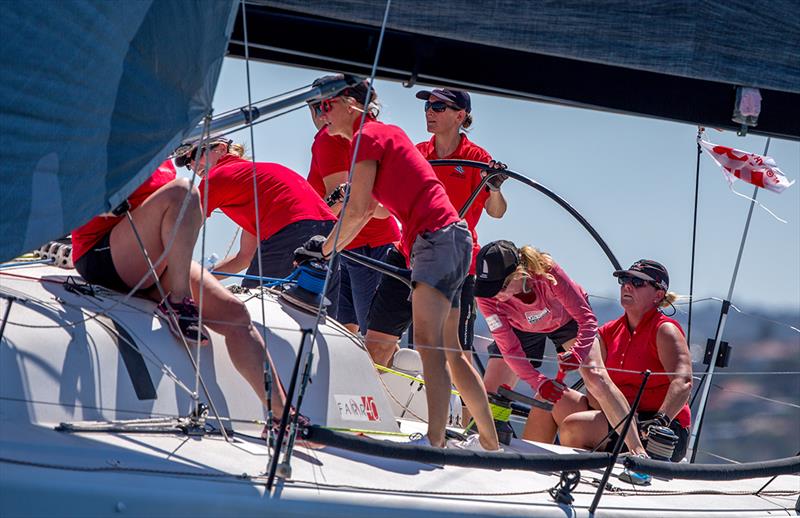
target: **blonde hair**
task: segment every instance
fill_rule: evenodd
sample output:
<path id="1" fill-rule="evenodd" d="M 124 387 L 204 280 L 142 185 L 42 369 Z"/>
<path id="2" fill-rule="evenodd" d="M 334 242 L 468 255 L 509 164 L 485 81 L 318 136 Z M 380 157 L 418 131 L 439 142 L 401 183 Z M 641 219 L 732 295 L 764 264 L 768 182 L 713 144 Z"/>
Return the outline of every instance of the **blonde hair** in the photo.
<path id="1" fill-rule="evenodd" d="M 677 293 L 670 291 L 666 291 L 665 295 L 658 305 L 659 308 L 664 308 L 668 306 L 673 304 L 679 297 Z"/>
<path id="2" fill-rule="evenodd" d="M 539 275 L 544 277 L 554 285 L 557 285 L 557 281 L 553 275 L 549 273 L 554 263 L 552 257 L 546 252 L 541 251 L 529 245 L 526 245 L 519 249 L 519 254 L 520 262 L 516 270 L 512 275 L 530 277 L 533 275 Z"/>
<path id="3" fill-rule="evenodd" d="M 371 96 L 369 105 L 365 108 L 361 102 L 355 98 L 350 96 L 342 96 L 343 99 L 346 99 L 349 104 L 358 106 L 367 111 L 367 115 L 375 119 L 377 119 L 380 113 L 381 105 L 378 99 L 377 93 L 373 90 Z"/>
<path id="4" fill-rule="evenodd" d="M 227 153 L 241 158 L 245 157 L 245 148 L 244 144 L 236 143 L 230 143 L 228 147 Z"/>

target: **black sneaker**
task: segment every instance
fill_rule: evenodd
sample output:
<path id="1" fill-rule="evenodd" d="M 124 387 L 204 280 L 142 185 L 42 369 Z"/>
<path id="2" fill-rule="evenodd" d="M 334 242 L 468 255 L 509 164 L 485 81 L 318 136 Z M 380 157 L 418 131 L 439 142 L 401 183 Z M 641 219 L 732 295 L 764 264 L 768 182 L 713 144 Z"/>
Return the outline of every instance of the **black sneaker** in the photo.
<path id="1" fill-rule="evenodd" d="M 186 297 L 180 302 L 169 302 L 169 308 L 167 305 L 167 298 L 156 307 L 157 314 L 165 318 L 172 333 L 179 339 L 184 338 L 189 345 L 197 344 L 202 346 L 207 344 L 209 340 L 208 336 L 202 331 L 198 325 L 198 311 L 196 303 L 190 297 Z"/>

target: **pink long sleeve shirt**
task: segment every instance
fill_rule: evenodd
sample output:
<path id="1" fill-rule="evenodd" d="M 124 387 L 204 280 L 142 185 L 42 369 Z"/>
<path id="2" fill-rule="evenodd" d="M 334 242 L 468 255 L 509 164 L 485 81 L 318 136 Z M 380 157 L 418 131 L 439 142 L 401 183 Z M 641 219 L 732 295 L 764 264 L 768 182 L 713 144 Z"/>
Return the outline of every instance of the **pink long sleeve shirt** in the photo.
<path id="1" fill-rule="evenodd" d="M 506 362 L 519 378 L 525 381 L 535 390 L 547 379 L 529 362 L 518 338 L 512 329 L 534 333 L 549 333 L 558 329 L 574 319 L 578 325 L 578 333 L 572 351 L 578 355 L 583 363 L 587 357 L 597 332 L 597 321 L 583 289 L 569 278 L 560 266 L 553 262 L 550 272 L 557 282 L 555 285 L 544 276 L 534 275 L 527 283 L 536 299 L 529 303 L 525 301 L 533 298 L 532 294 L 518 294 L 503 302 L 493 298 L 477 298 L 477 303 L 486 320 L 493 337 Z"/>

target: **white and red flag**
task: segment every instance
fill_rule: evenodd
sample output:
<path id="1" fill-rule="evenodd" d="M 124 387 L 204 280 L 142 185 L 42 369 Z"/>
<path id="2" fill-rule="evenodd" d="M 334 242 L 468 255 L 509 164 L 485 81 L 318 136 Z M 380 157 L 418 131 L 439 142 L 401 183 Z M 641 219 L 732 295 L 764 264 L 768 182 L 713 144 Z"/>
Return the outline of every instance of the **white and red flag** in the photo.
<path id="1" fill-rule="evenodd" d="M 772 157 L 755 154 L 729 147 L 714 144 L 699 138 L 698 142 L 707 153 L 722 170 L 732 192 L 737 195 L 747 199 L 758 205 L 780 222 L 786 223 L 786 221 L 779 217 L 766 207 L 754 199 L 736 191 L 733 187 L 734 182 L 739 179 L 764 189 L 779 193 L 792 185 L 794 181 L 787 178 L 780 170 Z"/>
<path id="2" fill-rule="evenodd" d="M 701 139 L 700 144 L 714 161 L 722 168 L 726 178 L 731 185 L 738 179 L 762 188 L 778 193 L 791 186 L 795 182 L 789 180 L 778 168 L 773 158 L 752 153 L 721 145 L 717 145 Z"/>

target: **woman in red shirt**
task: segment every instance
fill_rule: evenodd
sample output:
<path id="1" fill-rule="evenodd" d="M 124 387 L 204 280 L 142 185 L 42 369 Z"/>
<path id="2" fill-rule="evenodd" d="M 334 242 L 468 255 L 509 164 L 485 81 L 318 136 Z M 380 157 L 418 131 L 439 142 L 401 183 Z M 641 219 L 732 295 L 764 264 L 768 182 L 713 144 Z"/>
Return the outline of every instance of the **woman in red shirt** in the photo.
<path id="1" fill-rule="evenodd" d="M 167 159 L 128 199 L 130 214 L 149 257 L 155 263 L 159 281 L 168 295 L 169 305 L 162 301 L 156 308 L 175 334 L 181 336 L 189 343 L 196 343 L 198 336 L 198 309 L 191 295 L 200 291 L 201 266 L 191 260 L 194 245 L 203 220 L 198 189 L 186 179 L 177 179 L 173 163 Z M 154 300 L 161 300 L 147 262 L 132 227 L 123 216 L 100 215 L 72 232 L 74 261 L 77 271 L 88 281 L 117 291 L 128 292 L 143 278 L 148 277 L 138 292 Z M 253 326 L 245 305 L 220 284 L 211 274 L 202 275 L 203 287 L 203 310 L 207 326 L 223 335 L 232 363 L 266 405 L 266 396 L 263 380 L 263 365 L 268 358 L 260 335 Z M 279 382 L 272 393 L 272 404 L 278 416 L 283 409 L 285 396 Z M 172 244 L 163 261 L 159 261 L 170 240 Z M 185 201 L 187 205 L 183 218 L 177 218 Z M 201 332 L 201 345 L 209 339 Z M 273 379 L 278 380 L 277 373 L 273 368 Z"/>
<path id="2" fill-rule="evenodd" d="M 320 107 L 320 102 L 309 104 L 312 120 L 318 130 L 312 146 L 312 156 L 308 182 L 323 199 L 332 198 L 328 202 L 335 215 L 341 210 L 341 188 L 346 181 L 350 165 L 351 142 L 342 136 L 329 134 Z M 367 316 L 381 276 L 379 272 L 343 257 L 340 262 L 341 276 L 337 320 L 355 334 L 367 332 Z M 385 209 L 375 214 L 346 249 L 357 254 L 385 262 L 389 253 L 397 253 L 393 243 L 400 240 L 400 231 L 394 218 Z M 367 93 L 366 87 L 362 82 L 348 89 L 348 93 L 363 104 Z M 341 79 L 340 75 L 318 78 L 312 87 L 332 79 Z"/>
<path id="3" fill-rule="evenodd" d="M 212 143 L 207 153 L 195 160 L 190 155 L 184 163 L 204 176 L 199 188 L 203 196 L 207 181 L 208 195 L 205 211 L 208 216 L 218 208 L 243 229 L 237 254 L 222 258 L 215 266 L 215 272 L 232 273 L 247 269 L 246 275 L 256 277 L 260 274 L 257 253 L 260 249 L 262 276 L 282 279 L 294 271 L 293 252 L 311 236 L 329 232 L 333 227 L 336 218 L 325 203 L 304 178 L 292 170 L 277 163 L 253 162 L 243 158 L 244 148 L 223 138 Z M 337 267 L 334 272 L 327 294 L 331 304 L 327 313 L 335 318 L 338 301 L 339 278 Z M 246 287 L 258 287 L 258 279 L 245 278 L 241 284 Z M 208 172 L 204 172 L 207 159 L 209 165 Z M 257 199 L 254 190 L 254 173 L 257 192 Z"/>
<path id="4" fill-rule="evenodd" d="M 668 291 L 669 279 L 666 267 L 652 260 L 639 260 L 628 269 L 613 272 L 620 285 L 620 301 L 625 311 L 621 317 L 602 326 L 598 331 L 599 343 L 611 380 L 630 403 L 634 399 L 642 381 L 640 373 L 648 368 L 653 374 L 649 379 L 638 408 L 638 428 L 645 443 L 651 426 L 667 426 L 673 430 L 678 438 L 671 461 L 677 462 L 683 458 L 687 449 L 691 416 L 688 404 L 692 383 L 691 355 L 682 330 L 678 322 L 662 314 L 658 308 L 669 306 L 678 296 Z M 612 447 L 617 437 L 615 432 L 604 442 L 610 431 L 609 421 L 601 410 L 590 404 L 590 409 L 567 416 L 561 426 L 560 436 L 562 444 L 581 448 Z"/>
<path id="5" fill-rule="evenodd" d="M 405 133 L 398 127 L 381 123 L 374 116 L 373 108 L 348 95 L 337 95 L 322 102 L 321 106 L 331 134 L 340 135 L 353 141 L 353 171 L 348 205 L 328 239 L 309 241 L 301 252 L 328 258 L 333 251 L 335 237 L 338 233 L 337 251 L 347 246 L 369 220 L 380 202 L 403 225 L 401 250 L 410 257 L 414 335 L 423 365 L 428 406 L 428 434 L 422 441 L 436 447 L 444 447 L 451 386 L 450 373 L 463 398 L 475 417 L 480 434 L 453 446 L 492 451 L 499 449 L 496 431 L 480 376 L 461 353 L 457 335 L 461 284 L 468 271 L 473 242 L 466 224 L 461 222 L 440 181 Z M 364 124 L 360 126 L 365 109 L 367 113 Z"/>
<path id="6" fill-rule="evenodd" d="M 523 435 L 524 439 L 552 443 L 559 425 L 567 415 L 585 409 L 579 393 L 568 389 L 560 381 L 546 378 L 537 369 L 542 363 L 546 337 L 557 346 L 560 371 L 570 371 L 580 368 L 581 375 L 601 406 L 614 418 L 622 419 L 629 409 L 622 394 L 610 382 L 598 349 L 594 344 L 597 331 L 597 321 L 585 293 L 548 254 L 529 246 L 518 249 L 512 242 L 501 240 L 488 244 L 481 249 L 477 257 L 478 273 L 475 291 L 478 303 L 495 341 L 488 350 L 496 356 L 488 361 L 484 382 L 488 391 L 497 391 L 509 366 L 516 376 L 509 384 L 513 384 L 517 377 L 527 382 L 536 394 L 535 398 L 555 404 L 551 412 L 536 408 L 531 410 Z M 634 451 L 645 451 L 632 431 L 627 439 Z"/>
<path id="7" fill-rule="evenodd" d="M 416 97 L 425 101 L 425 114 L 427 129 L 434 136 L 429 140 L 415 145 L 426 160 L 447 159 L 458 159 L 485 162 L 499 169 L 505 168 L 504 164 L 494 161 L 486 151 L 469 140 L 462 131 L 472 126 L 471 99 L 468 93 L 460 90 L 435 89 L 416 93 Z M 366 345 L 376 363 L 388 365 L 396 349 L 399 339 L 411 322 L 411 305 L 403 295 L 408 290 L 403 283 L 386 275 L 381 281 L 372 306 L 369 311 Z M 475 258 L 480 248 L 477 238 L 476 225 L 484 210 L 493 218 L 502 218 L 507 208 L 506 201 L 499 189 L 506 177 L 497 174 L 479 194 L 464 217 L 473 238 L 472 263 L 462 286 L 459 322 L 459 340 L 464 351 L 473 351 L 475 308 L 473 295 L 475 280 Z M 434 172 L 442 183 L 451 202 L 456 209 L 460 211 L 485 174 L 481 169 L 458 166 L 433 166 Z M 392 263 L 396 265 L 397 259 L 391 258 Z"/>

